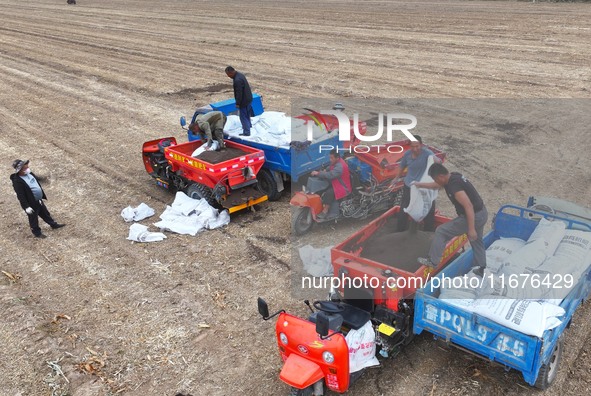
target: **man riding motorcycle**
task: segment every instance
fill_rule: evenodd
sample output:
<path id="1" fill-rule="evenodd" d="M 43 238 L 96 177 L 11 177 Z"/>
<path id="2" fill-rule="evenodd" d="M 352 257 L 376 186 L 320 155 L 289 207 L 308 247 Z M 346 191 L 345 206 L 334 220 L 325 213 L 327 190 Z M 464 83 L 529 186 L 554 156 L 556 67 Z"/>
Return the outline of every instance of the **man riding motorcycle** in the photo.
<path id="1" fill-rule="evenodd" d="M 330 153 L 330 165 L 328 171 L 313 171 L 310 175 L 322 179 L 331 181 L 331 185 L 323 192 L 322 197 L 323 208 L 322 212 L 317 215 L 318 219 L 329 219 L 339 217 L 339 207 L 338 202 L 349 195 L 352 190 L 350 174 L 347 163 L 341 158 L 337 150 L 333 149 Z M 333 205 L 336 200 L 337 204 Z"/>

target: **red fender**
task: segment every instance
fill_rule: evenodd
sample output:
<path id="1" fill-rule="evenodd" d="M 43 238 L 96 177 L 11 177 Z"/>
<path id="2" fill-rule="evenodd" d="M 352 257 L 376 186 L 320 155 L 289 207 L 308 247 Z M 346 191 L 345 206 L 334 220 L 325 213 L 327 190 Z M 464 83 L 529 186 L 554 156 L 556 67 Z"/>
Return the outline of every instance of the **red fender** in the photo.
<path id="1" fill-rule="evenodd" d="M 323 210 L 323 206 L 322 201 L 320 195 L 316 194 L 307 194 L 298 190 L 294 195 L 290 201 L 290 205 L 298 207 L 310 207 L 313 218 L 315 218 Z"/>
<path id="2" fill-rule="evenodd" d="M 323 371 L 319 365 L 292 352 L 285 362 L 280 374 L 280 379 L 287 384 L 298 389 L 304 389 L 309 386 L 324 378 Z"/>

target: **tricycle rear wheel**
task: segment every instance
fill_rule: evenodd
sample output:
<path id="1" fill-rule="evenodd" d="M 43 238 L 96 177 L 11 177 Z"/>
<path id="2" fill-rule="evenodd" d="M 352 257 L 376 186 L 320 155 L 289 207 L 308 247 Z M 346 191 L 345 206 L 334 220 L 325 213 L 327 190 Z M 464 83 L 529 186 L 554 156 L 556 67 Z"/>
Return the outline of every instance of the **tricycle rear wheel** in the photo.
<path id="1" fill-rule="evenodd" d="M 302 235 L 306 233 L 311 229 L 313 225 L 313 221 L 311 211 L 309 207 L 293 207 L 292 210 L 292 231 L 297 235 Z"/>
<path id="2" fill-rule="evenodd" d="M 268 196 L 269 201 L 276 201 L 280 199 L 282 194 L 278 190 L 277 183 L 273 175 L 269 170 L 265 169 L 261 169 L 257 175 L 258 185 L 258 189 L 263 193 Z"/>
<path id="3" fill-rule="evenodd" d="M 194 199 L 205 199 L 212 207 L 215 203 L 215 199 L 214 199 L 212 190 L 208 187 L 202 184 L 198 183 L 193 183 L 186 187 L 185 191 L 186 195 Z"/>
<path id="4" fill-rule="evenodd" d="M 563 341 L 561 337 L 557 342 L 552 353 L 548 362 L 544 363 L 540 369 L 538 376 L 534 385 L 537 388 L 544 390 L 548 388 L 554 381 L 557 375 L 558 371 L 558 367 L 561 361 L 562 354 L 563 348 Z"/>

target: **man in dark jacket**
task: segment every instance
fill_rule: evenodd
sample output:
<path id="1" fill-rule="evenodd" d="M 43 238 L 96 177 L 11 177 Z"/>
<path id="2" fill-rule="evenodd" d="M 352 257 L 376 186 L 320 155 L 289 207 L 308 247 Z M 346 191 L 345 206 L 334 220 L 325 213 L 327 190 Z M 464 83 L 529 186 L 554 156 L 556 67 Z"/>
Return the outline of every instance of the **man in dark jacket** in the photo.
<path id="1" fill-rule="evenodd" d="M 46 196 L 34 174 L 29 170 L 29 160 L 20 160 L 16 159 L 12 165 L 15 171 L 10 177 L 16 194 L 21 206 L 28 216 L 30 227 L 34 236 L 38 238 L 45 238 L 45 235 L 40 230 L 38 218 L 40 217 L 54 229 L 60 228 L 66 225 L 57 223 L 51 216 L 43 201 Z"/>
<path id="2" fill-rule="evenodd" d="M 232 66 L 228 66 L 225 70 L 227 76 L 233 79 L 233 87 L 236 106 L 239 111 L 240 119 L 243 130 L 242 136 L 250 136 L 251 122 L 250 117 L 254 117 L 254 113 L 251 103 L 252 105 L 253 96 L 248 82 L 244 74 L 236 71 Z"/>

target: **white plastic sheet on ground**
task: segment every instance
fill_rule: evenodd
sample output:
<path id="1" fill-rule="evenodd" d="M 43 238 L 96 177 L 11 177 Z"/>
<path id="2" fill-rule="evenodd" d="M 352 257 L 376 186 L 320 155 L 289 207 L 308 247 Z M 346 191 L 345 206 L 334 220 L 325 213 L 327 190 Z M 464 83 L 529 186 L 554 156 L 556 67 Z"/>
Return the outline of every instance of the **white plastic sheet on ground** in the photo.
<path id="1" fill-rule="evenodd" d="M 122 210 L 121 215 L 126 222 L 139 221 L 152 216 L 155 214 L 155 211 L 145 203 L 141 203 L 138 207 L 134 208 L 130 206 Z"/>
<path id="2" fill-rule="evenodd" d="M 127 239 L 130 240 L 143 243 L 152 242 L 163 241 L 161 240 L 168 238 L 163 233 L 157 232 L 152 232 L 148 231 L 148 227 L 138 223 L 135 223 L 130 226 L 129 234 Z"/>
<path id="3" fill-rule="evenodd" d="M 331 247 L 315 248 L 310 245 L 306 245 L 298 249 L 300 260 L 301 258 L 305 270 L 311 275 L 316 277 L 333 276 L 333 268 L 331 264 Z"/>
<path id="4" fill-rule="evenodd" d="M 297 141 L 304 142 L 308 140 L 308 126 L 307 122 L 312 126 L 312 141 L 315 142 L 334 137 L 337 132 L 329 134 L 324 128 L 317 125 L 312 121 L 307 121 L 296 118 L 292 118 L 281 112 L 265 111 L 261 115 L 251 118 L 252 127 L 250 136 L 239 136 L 243 132 L 239 116 L 233 115 L 228 116 L 224 129 L 224 133 L 230 137 L 236 137 L 244 140 L 276 147 L 289 148 L 292 141 Z"/>
<path id="5" fill-rule="evenodd" d="M 195 235 L 204 229 L 214 229 L 229 224 L 230 218 L 228 211 L 223 211 L 219 213 L 216 209 L 209 205 L 205 199 L 192 199 L 182 192 L 177 192 L 174 202 L 169 206 L 165 210 L 160 216 L 161 221 L 153 224 L 161 229 L 181 234 Z"/>
<path id="6" fill-rule="evenodd" d="M 375 356 L 376 349 L 375 340 L 375 333 L 370 320 L 358 330 L 351 329 L 347 335 L 346 340 L 349 350 L 349 355 L 350 373 L 356 372 L 364 368 L 379 365 L 379 362 Z"/>
<path id="7" fill-rule="evenodd" d="M 414 221 L 419 222 L 425 218 L 431 209 L 433 201 L 438 197 L 438 190 L 435 189 L 419 188 L 413 185 L 410 188 L 410 201 L 408 206 L 403 209 L 408 215 L 412 217 Z M 433 156 L 429 156 L 426 169 L 420 180 L 421 183 L 432 183 L 433 179 L 427 174 L 430 167 L 434 162 Z"/>

